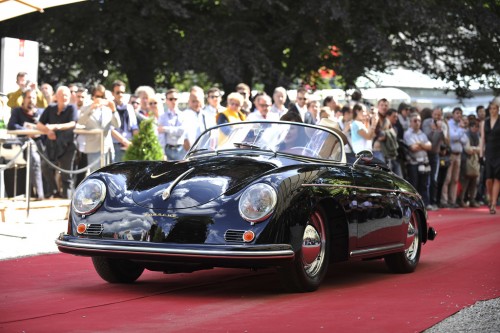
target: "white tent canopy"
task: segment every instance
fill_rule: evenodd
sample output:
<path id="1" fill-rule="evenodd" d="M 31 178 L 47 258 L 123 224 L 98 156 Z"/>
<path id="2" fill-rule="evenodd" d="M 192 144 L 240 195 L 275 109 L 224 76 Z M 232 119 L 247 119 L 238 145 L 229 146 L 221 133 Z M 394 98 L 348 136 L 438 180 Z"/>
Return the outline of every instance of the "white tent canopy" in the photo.
<path id="1" fill-rule="evenodd" d="M 415 88 L 420 88 L 441 89 L 452 88 L 451 84 L 439 79 L 434 79 L 427 75 L 411 70 L 400 68 L 390 70 L 386 73 L 373 71 L 368 72 L 365 77 L 358 78 L 356 85 L 359 87 L 367 88 L 382 87 Z"/>
<path id="2" fill-rule="evenodd" d="M 385 98 L 389 100 L 393 100 L 398 101 L 409 103 L 411 99 L 410 95 L 403 91 L 397 88 L 373 88 L 369 89 L 361 89 L 362 94 L 362 98 L 371 101 L 377 101 L 381 99 L 381 98 Z"/>
<path id="3" fill-rule="evenodd" d="M 43 13 L 44 9 L 56 6 L 74 3 L 83 1 L 85 0 L 0 0 L 0 21 L 6 20 L 14 17 L 26 14 L 37 11 Z"/>

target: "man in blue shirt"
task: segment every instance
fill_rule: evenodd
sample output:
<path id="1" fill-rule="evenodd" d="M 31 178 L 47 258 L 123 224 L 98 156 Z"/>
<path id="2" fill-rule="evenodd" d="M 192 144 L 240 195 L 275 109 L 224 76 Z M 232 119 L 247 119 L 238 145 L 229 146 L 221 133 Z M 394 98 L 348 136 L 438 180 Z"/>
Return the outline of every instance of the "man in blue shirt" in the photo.
<path id="1" fill-rule="evenodd" d="M 462 109 L 458 107 L 453 109 L 452 118 L 448 121 L 450 145 L 451 150 L 450 163 L 442 189 L 441 196 L 441 206 L 445 208 L 447 207 L 452 208 L 457 208 L 460 206 L 456 203 L 457 195 L 457 191 L 460 173 L 461 161 L 461 155 L 463 151 L 463 145 L 465 144 L 467 139 L 465 134 L 466 132 L 462 118 Z"/>
<path id="2" fill-rule="evenodd" d="M 165 93 L 167 107 L 164 113 L 160 117 L 158 123 L 158 136 L 165 136 L 160 142 L 165 142 L 164 150 L 168 160 L 179 160 L 184 158 L 186 151 L 183 146 L 185 135 L 185 130 L 183 126 L 183 122 L 182 115 L 177 107 L 178 95 L 178 91 L 175 89 L 170 89 Z"/>

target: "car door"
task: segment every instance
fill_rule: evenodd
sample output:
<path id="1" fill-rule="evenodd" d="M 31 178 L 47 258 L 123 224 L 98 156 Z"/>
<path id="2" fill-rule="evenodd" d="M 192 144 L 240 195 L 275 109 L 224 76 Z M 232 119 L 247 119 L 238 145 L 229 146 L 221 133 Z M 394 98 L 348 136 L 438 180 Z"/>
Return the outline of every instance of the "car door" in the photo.
<path id="1" fill-rule="evenodd" d="M 399 243 L 401 238 L 402 218 L 402 209 L 398 199 L 398 194 L 395 190 L 395 185 L 391 174 L 382 169 L 370 166 L 356 165 L 352 170 L 355 189 L 351 196 L 356 200 L 352 204 L 352 210 L 357 212 L 353 215 L 357 221 L 357 243 L 356 247 L 359 249 L 364 248 L 387 246 Z"/>

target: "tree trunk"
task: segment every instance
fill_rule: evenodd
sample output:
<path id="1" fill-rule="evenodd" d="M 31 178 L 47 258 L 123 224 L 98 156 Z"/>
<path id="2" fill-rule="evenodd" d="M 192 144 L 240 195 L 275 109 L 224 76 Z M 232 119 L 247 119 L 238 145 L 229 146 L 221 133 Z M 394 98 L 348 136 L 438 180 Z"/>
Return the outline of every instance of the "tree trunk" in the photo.
<path id="1" fill-rule="evenodd" d="M 129 88 L 133 93 L 137 87 L 145 85 L 155 88 L 155 62 L 152 58 L 153 52 L 152 50 L 139 49 L 131 47 L 133 48 L 128 48 L 127 62 L 123 63 L 122 69 L 127 76 L 130 86 Z"/>

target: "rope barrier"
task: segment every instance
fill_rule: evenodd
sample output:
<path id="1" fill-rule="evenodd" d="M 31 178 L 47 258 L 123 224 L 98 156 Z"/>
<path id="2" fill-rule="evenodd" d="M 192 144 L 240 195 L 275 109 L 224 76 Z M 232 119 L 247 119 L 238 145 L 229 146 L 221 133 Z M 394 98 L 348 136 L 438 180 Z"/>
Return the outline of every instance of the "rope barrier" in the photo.
<path id="1" fill-rule="evenodd" d="M 21 148 L 21 150 L 5 165 L 1 167 L 0 168 L 1 171 L 3 171 L 10 168 L 14 165 L 15 165 L 17 161 L 16 161 L 18 157 L 22 154 L 27 147 L 28 143 L 26 141 Z"/>
<path id="2" fill-rule="evenodd" d="M 38 153 L 47 164 L 51 167 L 61 172 L 73 175 L 82 173 L 86 172 L 91 168 L 100 163 L 100 160 L 98 159 L 89 164 L 84 168 L 79 169 L 75 170 L 69 170 L 63 169 L 58 166 L 51 161 L 39 148 Z M 16 160 L 24 151 L 27 148 L 28 142 L 26 141 L 21 148 L 21 150 L 4 166 L 0 167 L 0 170 L 5 170 L 10 168 L 16 164 Z M 37 144 L 31 139 L 28 140 L 32 140 L 32 144 Z"/>
<path id="3" fill-rule="evenodd" d="M 33 139 L 29 138 L 25 141 L 20 150 L 15 157 L 10 160 L 6 165 L 0 167 L 0 171 L 2 172 L 2 182 L 3 180 L 3 171 L 16 165 L 17 159 L 27 148 L 29 152 L 27 155 L 26 167 L 30 167 L 31 153 L 32 145 L 34 144 L 40 157 L 46 162 L 48 166 L 62 173 L 74 175 L 86 172 L 102 161 L 103 161 L 102 151 L 104 146 L 103 143 L 103 136 L 101 130 L 101 158 L 96 160 L 89 164 L 85 167 L 81 169 L 73 170 L 68 170 L 64 169 L 53 163 L 44 153 L 46 149 L 44 149 L 38 145 Z M 30 206 L 30 173 L 31 172 L 27 171 L 26 176 L 26 209 L 27 217 L 29 216 Z M 74 192 L 74 184 L 72 181 L 69 191 Z M 2 188 L 1 192 L 2 198 L 4 195 L 3 188 L 3 184 L 1 184 Z"/>
<path id="4" fill-rule="evenodd" d="M 79 169 L 75 170 L 69 170 L 63 169 L 56 165 L 46 156 L 42 152 L 38 151 L 43 160 L 45 160 L 49 166 L 61 172 L 73 175 L 75 174 L 79 174 L 85 172 L 86 172 L 92 167 L 99 163 L 100 163 L 100 159 L 97 159 L 90 164 L 89 164 L 84 168 Z"/>

